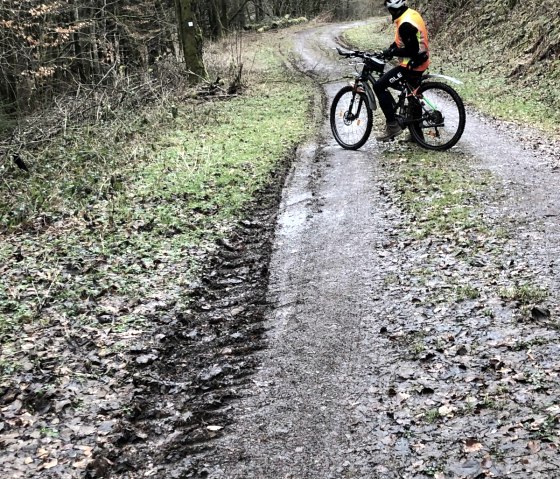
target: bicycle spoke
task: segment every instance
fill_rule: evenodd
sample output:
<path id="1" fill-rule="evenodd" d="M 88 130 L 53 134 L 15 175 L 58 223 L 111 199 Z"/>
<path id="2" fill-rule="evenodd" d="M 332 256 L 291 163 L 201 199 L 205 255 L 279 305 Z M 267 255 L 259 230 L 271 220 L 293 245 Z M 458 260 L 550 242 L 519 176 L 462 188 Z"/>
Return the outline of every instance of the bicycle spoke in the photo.
<path id="1" fill-rule="evenodd" d="M 361 93 L 355 93 L 352 87 L 345 87 L 336 95 L 331 108 L 331 127 L 335 138 L 339 144 L 345 148 L 352 149 L 356 149 L 362 146 L 368 138 L 371 131 L 372 121 L 372 114 L 364 95 Z"/>
<path id="2" fill-rule="evenodd" d="M 421 120 L 412 127 L 413 132 L 421 145 L 429 149 L 440 150 L 446 149 L 454 145 L 458 140 L 463 132 L 465 121 L 465 114 L 463 104 L 456 92 L 447 85 L 439 83 L 426 83 L 421 88 L 419 98 L 422 108 Z"/>

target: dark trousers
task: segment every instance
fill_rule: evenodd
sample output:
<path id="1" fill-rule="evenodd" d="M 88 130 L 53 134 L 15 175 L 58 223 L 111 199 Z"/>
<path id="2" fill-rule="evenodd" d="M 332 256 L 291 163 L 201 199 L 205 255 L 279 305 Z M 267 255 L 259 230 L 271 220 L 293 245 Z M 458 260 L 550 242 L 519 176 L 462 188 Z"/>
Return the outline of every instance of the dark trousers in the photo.
<path id="1" fill-rule="evenodd" d="M 385 116 L 388 123 L 396 122 L 395 113 L 393 110 L 393 100 L 388 88 L 400 90 L 402 89 L 401 82 L 404 80 L 413 82 L 421 77 L 423 72 L 417 72 L 401 66 L 397 66 L 387 72 L 377 81 L 373 84 L 374 91 L 379 101 L 379 105 Z"/>

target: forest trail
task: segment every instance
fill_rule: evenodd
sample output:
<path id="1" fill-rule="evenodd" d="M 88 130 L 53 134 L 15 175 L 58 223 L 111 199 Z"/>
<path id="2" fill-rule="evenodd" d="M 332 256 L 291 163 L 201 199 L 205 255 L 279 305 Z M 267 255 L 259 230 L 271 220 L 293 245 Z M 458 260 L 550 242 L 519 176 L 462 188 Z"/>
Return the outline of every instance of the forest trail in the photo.
<path id="1" fill-rule="evenodd" d="M 135 479 L 139 478 L 292 479 L 438 479 L 496 477 L 546 479 L 559 476 L 560 374 L 560 197 L 557 186 L 560 175 L 560 145 L 531 128 L 494 120 L 469 109 L 466 129 L 458 145 L 446 153 L 430 153 L 402 140 L 380 145 L 373 140 L 383 123 L 376 111 L 371 139 L 358 151 L 343 151 L 332 138 L 328 115 L 330 101 L 354 69 L 333 50 L 343 31 L 365 22 L 318 24 L 249 35 L 273 63 L 256 93 L 207 102 L 207 112 L 236 103 L 241 121 L 232 126 L 233 114 L 220 121 L 226 136 L 243 136 L 261 120 L 250 116 L 267 110 L 268 136 L 253 134 L 255 153 L 226 169 L 246 170 L 267 148 L 274 166 L 225 234 L 209 251 L 179 243 L 176 257 L 154 232 L 152 249 L 130 252 L 128 239 L 110 258 L 92 246 L 84 263 L 82 249 L 61 258 L 68 262 L 59 297 L 52 297 L 52 324 L 15 330 L 9 358 L 16 366 L 5 390 L 0 421 L 0 476 L 13 478 Z M 94 301 L 80 293 L 98 284 L 99 264 L 107 265 L 107 278 L 115 276 L 148 289 L 130 288 L 131 298 L 109 290 Z M 80 296 L 68 302 L 69 318 L 59 313 L 67 277 Z M 313 120 L 321 125 L 319 134 L 293 152 L 293 147 Z M 286 104 L 273 102 L 275 88 L 301 93 Z M 25 252 L 14 250 L 15 271 L 27 264 Z M 287 128 L 300 119 L 301 136 L 290 138 Z M 278 155 L 270 153 L 273 139 L 287 146 Z M 192 135 L 186 116 L 177 138 Z M 151 262 L 148 252 L 162 250 L 164 262 Z M 144 223 L 129 225 L 129 231 L 144 237 Z M 222 146 L 218 150 L 232 154 L 241 141 Z M 147 138 L 135 136 L 132 141 L 148 147 Z M 46 255 L 28 235 L 36 255 Z M 186 214 L 174 195 L 168 202 Z M 191 279 L 190 261 L 201 267 Z M 206 146 L 205 129 L 196 141 Z M 311 109 L 296 98 L 310 98 Z M 144 166 L 153 166 L 151 152 Z"/>
<path id="2" fill-rule="evenodd" d="M 551 321 L 520 322 L 515 309 L 488 292 L 480 299 L 439 307 L 424 300 L 432 288 L 449 297 L 453 292 L 442 285 L 446 277 L 459 277 L 488 288 L 497 283 L 496 275 L 522 279 L 531 270 L 553 297 L 558 294 L 560 235 L 560 197 L 557 191 L 558 158 L 541 152 L 531 153 L 516 134 L 470 111 L 465 134 L 453 154 L 472 157 L 471 171 L 491 171 L 496 191 L 481 198 L 485 218 L 497 228 L 506 221 L 512 232 L 487 265 L 464 258 L 451 242 L 437 238 L 403 240 L 405 217 L 386 190 L 389 173 L 382 153 L 393 146 L 379 145 L 372 139 L 358 152 L 343 151 L 332 139 L 327 119 L 318 144 L 303 147 L 285 187 L 271 269 L 270 298 L 275 306 L 269 317 L 269 347 L 259 354 L 260 366 L 236 408 L 237 419 L 220 440 L 207 470 L 211 478 L 297 478 L 492 477 L 549 478 L 560 466 L 556 451 L 557 441 L 548 434 L 558 422 L 558 330 Z M 330 53 L 343 26 L 326 25 L 298 33 L 294 51 L 301 60 L 300 69 L 324 82 L 327 105 L 342 84 L 339 79 L 351 68 Z M 427 280 L 418 272 L 428 265 L 435 266 Z M 483 312 L 482 299 L 494 308 L 492 316 Z"/>

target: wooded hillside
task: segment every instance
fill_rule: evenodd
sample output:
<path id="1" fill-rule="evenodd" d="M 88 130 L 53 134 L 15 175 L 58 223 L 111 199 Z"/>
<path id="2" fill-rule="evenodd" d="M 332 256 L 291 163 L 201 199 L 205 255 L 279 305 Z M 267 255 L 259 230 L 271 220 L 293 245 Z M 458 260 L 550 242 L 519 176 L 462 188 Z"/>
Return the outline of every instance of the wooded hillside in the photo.
<path id="1" fill-rule="evenodd" d="M 177 32 L 177 15 L 179 4 L 187 4 L 194 17 L 181 20 L 193 23 L 205 38 L 215 38 L 236 29 L 286 16 L 314 16 L 324 13 L 340 18 L 365 14 L 370 1 L 353 1 L 337 2 L 330 0 L 297 1 L 293 0 L 191 0 L 184 2 L 173 0 L 142 0 L 138 2 L 97 0 L 87 2 L 82 0 L 27 0 L 23 1 L 7 0 L 0 5 L 0 103 L 8 111 L 31 110 L 42 102 L 50 103 L 53 93 L 78 90 L 85 85 L 96 87 L 112 85 L 123 95 L 130 93 L 130 83 L 141 84 L 152 79 L 169 60 L 173 63 L 182 61 L 182 53 Z"/>
<path id="2" fill-rule="evenodd" d="M 557 0 L 430 0 L 423 0 L 419 3 L 419 8 L 426 12 L 429 19 L 432 33 L 438 35 L 442 44 L 450 47 L 458 58 L 467 59 L 474 69 L 505 69 L 510 79 L 530 84 L 543 83 L 556 88 L 560 75 L 560 26 L 559 5 Z"/>
<path id="3" fill-rule="evenodd" d="M 76 0 L 5 0 L 0 5 L 0 132 L 10 133 L 16 119 L 35 111 L 58 107 L 55 115 L 67 123 L 76 118 L 92 117 L 96 121 L 122 105 L 141 103 L 166 87 L 173 89 L 185 79 L 184 52 L 181 45 L 178 25 L 194 24 L 195 51 L 199 53 L 205 40 L 210 41 L 237 30 L 281 25 L 281 21 L 303 17 L 333 19 L 364 18 L 380 12 L 382 2 L 375 0 L 216 0 L 142 0 L 138 1 Z M 556 0 L 496 0 L 418 0 L 408 4 L 426 14 L 431 32 L 453 51 L 453 55 L 477 70 L 500 68 L 514 80 L 555 87 L 559 76 L 558 59 L 560 55 L 560 22 Z M 190 18 L 181 18 L 179 5 L 187 6 Z M 192 61 L 187 60 L 187 69 L 192 70 Z"/>

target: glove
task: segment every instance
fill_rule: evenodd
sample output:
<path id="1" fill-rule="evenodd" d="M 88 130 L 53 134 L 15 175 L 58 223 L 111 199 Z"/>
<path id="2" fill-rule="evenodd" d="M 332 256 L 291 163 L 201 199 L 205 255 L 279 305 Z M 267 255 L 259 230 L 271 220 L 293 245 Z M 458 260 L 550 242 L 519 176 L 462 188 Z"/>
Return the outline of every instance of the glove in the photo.
<path id="1" fill-rule="evenodd" d="M 390 60 L 393 58 L 394 54 L 394 48 L 395 47 L 391 46 L 390 47 L 384 50 L 383 50 L 382 54 L 383 56 L 386 60 Z"/>

